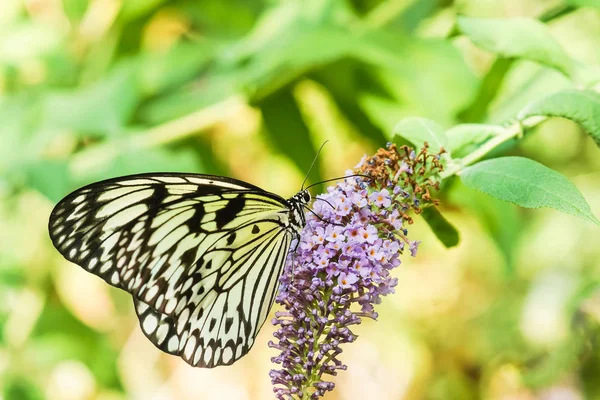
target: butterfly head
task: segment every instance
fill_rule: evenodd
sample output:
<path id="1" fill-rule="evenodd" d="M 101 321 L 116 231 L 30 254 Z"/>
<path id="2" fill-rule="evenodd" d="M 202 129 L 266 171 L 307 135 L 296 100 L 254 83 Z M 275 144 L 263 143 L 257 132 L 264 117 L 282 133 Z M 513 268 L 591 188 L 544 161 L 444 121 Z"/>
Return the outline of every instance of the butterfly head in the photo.
<path id="1" fill-rule="evenodd" d="M 308 190 L 304 189 L 299 192 L 291 198 L 288 201 L 290 205 L 290 212 L 289 217 L 291 225 L 294 230 L 299 233 L 303 229 L 306 224 L 304 209 L 310 202 L 312 198 Z"/>

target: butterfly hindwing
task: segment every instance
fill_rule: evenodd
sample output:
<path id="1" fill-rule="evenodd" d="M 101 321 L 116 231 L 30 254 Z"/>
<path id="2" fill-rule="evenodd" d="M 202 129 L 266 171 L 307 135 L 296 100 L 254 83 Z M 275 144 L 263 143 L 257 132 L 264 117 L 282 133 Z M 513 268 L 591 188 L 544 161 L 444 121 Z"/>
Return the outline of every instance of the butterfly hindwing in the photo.
<path id="1" fill-rule="evenodd" d="M 228 262 L 232 262 L 230 270 L 216 277 L 217 283 L 197 307 L 191 304 L 179 314 L 177 322 L 177 333 L 182 332 L 181 340 L 187 342 L 182 349 L 182 357 L 192 365 L 208 366 L 214 364 L 230 364 L 248 352 L 254 343 L 254 339 L 265 320 L 274 299 L 279 275 L 289 248 L 290 236 L 279 230 L 272 230 L 250 249 L 241 248 L 230 254 Z M 281 238 L 275 240 L 275 234 Z M 268 265 L 274 268 L 264 268 Z"/>
<path id="2" fill-rule="evenodd" d="M 163 335 L 155 335 L 153 329 L 145 329 L 145 321 L 140 317 L 140 324 L 146 335 L 156 346 L 162 349 L 170 343 L 179 343 L 179 349 L 168 348 L 166 351 L 178 354 L 191 365 L 206 367 L 231 364 L 249 351 L 253 344 L 256 335 L 266 318 L 275 296 L 277 283 L 290 244 L 290 235 L 273 224 L 261 222 L 263 235 L 245 243 L 233 251 L 221 246 L 228 242 L 227 236 L 217 242 L 203 254 L 197 265 L 212 265 L 218 258 L 221 268 L 199 268 L 194 272 L 200 277 L 193 286 L 184 286 L 179 296 L 170 297 L 166 304 L 153 302 L 154 298 L 140 295 L 144 302 L 159 306 L 160 312 L 152 308 L 145 310 L 144 316 L 149 316 L 151 322 L 147 323 L 147 327 L 154 328 L 158 325 L 155 320 L 171 322 L 170 332 L 177 338 L 165 340 Z M 146 287 L 155 288 L 157 283 L 151 284 Z M 174 317 L 169 320 L 167 312 Z M 190 278 L 184 278 L 185 283 Z"/>
<path id="3" fill-rule="evenodd" d="M 183 174 L 144 174 L 105 181 L 87 186 L 66 197 L 54 209 L 49 222 L 50 235 L 55 246 L 67 259 L 80 265 L 112 285 L 124 289 L 133 295 L 141 327 L 147 337 L 163 351 L 179 355 L 192 365 L 207 367 L 230 364 L 248 352 L 260 327 L 265 320 L 275 295 L 277 284 L 294 233 L 288 229 L 289 206 L 283 198 L 243 182 L 214 176 Z"/>
<path id="4" fill-rule="evenodd" d="M 145 336 L 157 347 L 163 351 L 173 355 L 178 355 L 179 347 L 179 338 L 175 331 L 175 325 L 173 317 L 160 313 L 134 297 L 134 303 L 136 314 L 137 314 L 141 329 Z"/>

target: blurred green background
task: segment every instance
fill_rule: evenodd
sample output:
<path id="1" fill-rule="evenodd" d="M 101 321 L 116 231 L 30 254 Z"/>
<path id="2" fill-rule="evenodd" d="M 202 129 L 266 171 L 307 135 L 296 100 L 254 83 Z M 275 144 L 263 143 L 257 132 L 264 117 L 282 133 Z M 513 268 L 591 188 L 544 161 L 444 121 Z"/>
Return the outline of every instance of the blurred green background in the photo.
<path id="1" fill-rule="evenodd" d="M 265 324 L 251 353 L 231 367 L 212 370 L 193 369 L 177 358 L 161 354 L 140 332 L 129 297 L 63 259 L 48 241 L 47 220 L 53 205 L 72 189 L 98 179 L 147 171 L 189 171 L 234 176 L 288 197 L 297 191 L 320 144 L 329 139 L 311 179 L 336 177 L 382 145 L 400 118 L 415 115 L 430 118 L 447 128 L 463 122 L 509 123 L 519 109 L 534 97 L 573 85 L 557 72 L 530 62 L 503 60 L 482 51 L 453 29 L 457 15 L 504 18 L 523 16 L 545 20 L 553 36 L 573 59 L 592 70 L 600 68 L 600 5 L 597 1 L 509 0 L 357 0 L 253 1 L 231 0 L 0 0 L 0 400 L 238 399 L 272 398 L 269 376 L 272 326 Z M 600 399 L 600 250 L 597 226 L 551 210 L 523 210 L 490 198 L 450 181 L 443 190 L 441 211 L 461 232 L 460 246 L 445 250 L 420 218 L 410 229 L 411 238 L 423 240 L 417 259 L 406 257 L 396 272 L 399 282 L 397 293 L 383 300 L 378 322 L 366 321 L 356 329 L 360 340 L 346 347 L 342 357 L 350 369 L 335 378 L 337 389 L 327 399 Z M 596 215 L 600 215 L 600 158 L 596 146 L 573 122 L 555 119 L 545 123 L 505 152 L 530 157 L 569 176 L 586 197 Z"/>

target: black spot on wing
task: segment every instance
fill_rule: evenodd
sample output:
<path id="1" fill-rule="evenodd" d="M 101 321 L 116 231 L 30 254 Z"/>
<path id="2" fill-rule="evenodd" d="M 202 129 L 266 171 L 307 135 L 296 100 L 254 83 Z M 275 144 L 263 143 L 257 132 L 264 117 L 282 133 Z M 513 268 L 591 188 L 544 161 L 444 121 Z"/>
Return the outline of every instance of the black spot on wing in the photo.
<path id="1" fill-rule="evenodd" d="M 149 204 L 157 208 L 156 209 L 155 211 L 158 211 L 158 207 L 163 203 L 165 198 L 168 196 L 168 192 L 166 187 L 163 185 L 152 185 L 153 193 L 146 201 Z"/>
<path id="2" fill-rule="evenodd" d="M 226 334 L 229 333 L 229 329 L 230 330 L 233 323 L 234 319 L 230 317 L 227 317 L 225 321 L 225 332 Z"/>
<path id="3" fill-rule="evenodd" d="M 254 234 L 258 234 L 260 231 L 259 227 L 256 225 L 254 225 L 252 229 L 252 233 Z"/>
<path id="4" fill-rule="evenodd" d="M 238 196 L 228 201 L 227 205 L 216 212 L 215 217 L 215 221 L 218 229 L 220 229 L 225 225 L 230 222 L 234 220 L 239 212 L 243 210 L 246 201 L 244 197 Z"/>
<path id="5" fill-rule="evenodd" d="M 233 232 L 228 236 L 227 241 L 227 245 L 230 245 L 235 241 L 236 237 L 236 233 L 234 232 Z"/>
<path id="6" fill-rule="evenodd" d="M 197 249 L 195 248 L 191 248 L 183 252 L 180 259 L 182 264 L 186 266 L 190 266 L 194 264 L 196 261 L 196 255 Z"/>
<path id="7" fill-rule="evenodd" d="M 210 184 L 208 185 L 200 185 L 196 188 L 195 193 L 197 196 L 201 196 L 217 194 L 221 193 L 229 189 L 225 188 L 227 187 L 223 187 L 216 185 Z"/>
<path id="8" fill-rule="evenodd" d="M 194 209 L 194 213 L 192 217 L 188 219 L 186 223 L 189 229 L 193 232 L 199 231 L 200 229 L 199 228 L 201 224 L 201 221 L 205 213 L 204 205 L 200 202 L 198 202 L 198 203 L 194 205 L 195 211 Z"/>

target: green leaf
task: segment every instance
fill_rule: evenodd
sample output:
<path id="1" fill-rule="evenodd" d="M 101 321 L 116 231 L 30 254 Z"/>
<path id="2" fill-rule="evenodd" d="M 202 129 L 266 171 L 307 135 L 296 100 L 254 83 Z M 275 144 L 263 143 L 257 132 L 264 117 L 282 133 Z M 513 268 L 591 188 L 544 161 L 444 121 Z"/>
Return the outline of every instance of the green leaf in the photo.
<path id="1" fill-rule="evenodd" d="M 600 94 L 591 91 L 565 90 L 549 95 L 528 105 L 518 115 L 518 119 L 522 121 L 526 118 L 533 116 L 547 116 L 567 118 L 580 124 L 583 128 L 593 139 L 598 146 L 600 146 Z"/>
<path id="2" fill-rule="evenodd" d="M 402 120 L 396 125 L 393 131 L 393 136 L 401 136 L 420 148 L 421 148 L 426 141 L 430 148 L 431 152 L 435 153 L 440 151 L 442 147 L 447 148 L 447 138 L 442 127 L 435 122 L 426 118 L 414 117 L 410 117 Z"/>
<path id="3" fill-rule="evenodd" d="M 439 211 L 436 207 L 428 207 L 423 209 L 421 214 L 437 238 L 448 248 L 456 246 L 459 242 L 459 234 L 457 230 Z"/>
<path id="4" fill-rule="evenodd" d="M 600 221 L 596 218 L 579 190 L 568 180 L 560 174 L 532 160 L 520 157 L 503 157 L 495 159 L 483 161 L 465 169 L 460 174 L 461 180 L 466 185 L 500 199 L 527 208 L 549 207 L 576 216 L 580 217 L 600 226 Z"/>
<path id="5" fill-rule="evenodd" d="M 553 38 L 544 24 L 534 19 L 522 18 L 500 19 L 487 19 L 458 17 L 458 28 L 477 46 L 504 57 L 512 57 L 533 60 L 557 69 L 566 75 L 571 76 L 573 69 L 572 61 L 557 42 Z"/>
<path id="6" fill-rule="evenodd" d="M 459 124 L 446 131 L 446 135 L 448 139 L 447 150 L 455 157 L 461 157 L 469 154 L 472 150 L 492 137 L 503 132 L 502 126 L 481 124 Z"/>

